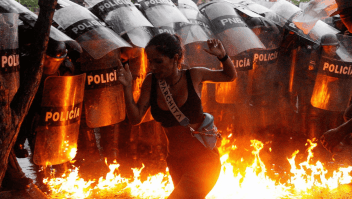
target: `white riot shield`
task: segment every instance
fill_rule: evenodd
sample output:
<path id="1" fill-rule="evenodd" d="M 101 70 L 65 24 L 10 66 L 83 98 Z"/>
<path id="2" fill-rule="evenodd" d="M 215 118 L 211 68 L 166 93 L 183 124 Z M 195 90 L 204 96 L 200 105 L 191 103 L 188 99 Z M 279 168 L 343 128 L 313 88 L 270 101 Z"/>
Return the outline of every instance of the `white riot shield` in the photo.
<path id="1" fill-rule="evenodd" d="M 169 23 L 171 24 L 166 24 L 163 26 L 155 27 L 151 28 L 154 34 L 155 35 L 156 35 L 166 32 L 170 34 L 176 34 L 175 29 L 175 27 L 176 23 Z"/>
<path id="2" fill-rule="evenodd" d="M 8 12 L 15 13 L 19 13 L 19 19 L 29 26 L 34 27 L 36 21 L 38 17 L 37 15 L 16 1 L 12 0 L 8 0 L 10 1 L 0 1 L 0 7 Z M 57 41 L 72 41 L 73 39 L 69 37 L 65 34 L 59 30 L 52 26 L 51 26 L 50 30 L 50 34 L 49 37 Z"/>
<path id="3" fill-rule="evenodd" d="M 274 11 L 263 5 L 259 4 L 259 2 L 241 2 L 241 5 L 245 6 L 248 9 L 270 20 L 281 27 L 284 27 L 285 23 L 286 25 L 286 20 L 282 17 L 274 12 Z M 270 7 L 276 2 L 267 2 L 270 3 Z"/>
<path id="4" fill-rule="evenodd" d="M 91 0 L 90 2 L 93 6 L 90 7 L 89 10 L 107 24 L 112 30 L 121 36 L 129 37 L 126 40 L 136 46 L 144 48 L 151 38 L 153 34 L 151 32 L 148 27 L 154 27 L 146 18 L 137 8 L 130 0 Z"/>
<path id="5" fill-rule="evenodd" d="M 320 39 L 322 35 L 330 33 L 333 34 L 337 34 L 339 31 L 320 20 L 316 22 L 315 26 L 309 31 L 311 32 L 305 32 L 301 29 L 297 27 L 293 21 L 298 17 L 302 15 L 302 10 L 291 3 L 290 3 L 286 1 L 279 1 L 275 3 L 274 3 L 271 9 L 273 11 L 278 15 L 282 17 L 286 22 L 285 26 L 284 27 L 291 31 L 295 32 L 297 34 L 302 37 L 318 44 L 320 44 Z M 305 25 L 301 24 L 301 28 Z"/>
<path id="6" fill-rule="evenodd" d="M 332 15 L 337 9 L 337 5 L 338 4 L 330 3 L 334 1 L 329 0 L 325 0 L 319 1 L 315 0 L 310 2 L 302 8 L 302 13 L 298 16 L 293 19 L 293 23 L 302 30 L 305 34 L 309 33 L 314 26 L 317 21 Z"/>
<path id="7" fill-rule="evenodd" d="M 84 91 L 85 74 L 73 76 L 52 76 L 47 78 L 44 83 L 43 96 L 42 100 L 40 117 L 36 131 L 37 132 L 33 156 L 33 160 L 36 165 L 52 165 L 61 164 L 71 160 L 75 157 L 77 150 L 77 143 L 80 125 L 80 120 L 82 113 L 82 106 Z"/>
<path id="8" fill-rule="evenodd" d="M 235 56 L 238 54 L 251 49 L 264 49 L 265 47 L 255 34 L 247 26 L 244 22 L 240 15 L 237 14 L 237 13 L 231 4 L 224 2 L 217 2 L 215 3 L 207 4 L 200 9 L 205 16 L 209 19 L 212 26 L 213 33 L 221 40 L 229 56 Z"/>
<path id="9" fill-rule="evenodd" d="M 143 15 L 130 0 L 94 0 L 90 2 L 95 4 L 91 8 L 90 6 L 89 10 L 103 21 L 109 25 L 117 34 L 121 35 L 130 31 L 138 27 L 151 27 L 153 26 Z"/>
<path id="10" fill-rule="evenodd" d="M 207 53 L 203 49 L 208 49 L 207 40 L 215 38 L 215 36 L 212 32 L 210 23 L 206 17 L 200 13 L 196 5 L 193 1 L 181 0 L 177 2 L 179 10 L 183 13 L 190 22 L 189 24 L 185 23 L 176 23 L 175 32 L 182 38 L 182 42 L 185 46 L 185 64 L 191 67 L 195 67 L 199 66 L 206 67 L 211 69 L 220 68 L 220 63 L 217 58 Z"/>
<path id="11" fill-rule="evenodd" d="M 338 37 L 341 49 L 337 50 L 336 54 L 333 58 L 328 56 L 324 55 L 320 58 L 320 62 L 311 100 L 311 104 L 315 107 L 326 110 L 335 111 L 344 111 L 347 107 L 349 103 L 351 95 L 352 87 L 352 49 L 351 47 L 352 37 L 341 35 Z"/>
<path id="12" fill-rule="evenodd" d="M 20 65 L 19 58 L 18 35 L 18 13 L 0 13 L 0 54 L 1 60 L 0 77 L 0 81 L 4 87 L 4 88 L 9 90 L 9 101 L 11 102 L 18 89 L 20 85 Z"/>
<path id="13" fill-rule="evenodd" d="M 215 38 L 215 36 L 211 30 L 211 26 L 210 23 L 206 17 L 202 15 L 198 9 L 193 2 L 193 1 L 188 2 L 184 0 L 183 1 L 179 1 L 178 6 L 179 10 L 184 14 L 189 21 L 191 23 L 176 23 L 175 28 L 176 34 L 180 35 L 182 39 L 183 44 L 186 45 L 190 43 L 197 42 L 207 41 L 209 39 Z M 190 3 L 192 2 L 193 4 Z"/>
<path id="14" fill-rule="evenodd" d="M 153 37 L 154 33 L 151 27 L 138 27 L 132 30 L 131 30 L 123 35 L 122 36 L 123 38 L 127 37 L 126 40 L 130 42 L 135 46 L 143 48 L 145 48 L 145 47 L 152 37 Z"/>
<path id="15" fill-rule="evenodd" d="M 125 47 L 132 47 L 128 43 L 110 29 L 106 27 L 87 9 L 72 2 L 66 4 L 66 1 L 61 0 L 57 2 L 60 3 L 61 8 L 55 12 L 53 19 L 65 32 L 68 35 L 72 38 L 76 40 L 89 55 L 95 59 L 99 59 L 108 53 L 118 48 Z"/>
<path id="16" fill-rule="evenodd" d="M 137 0 L 137 2 L 141 4 L 142 8 L 143 11 L 145 15 L 154 26 L 157 27 L 164 26 L 168 24 L 178 22 L 189 23 L 186 17 L 185 17 L 171 0 Z"/>

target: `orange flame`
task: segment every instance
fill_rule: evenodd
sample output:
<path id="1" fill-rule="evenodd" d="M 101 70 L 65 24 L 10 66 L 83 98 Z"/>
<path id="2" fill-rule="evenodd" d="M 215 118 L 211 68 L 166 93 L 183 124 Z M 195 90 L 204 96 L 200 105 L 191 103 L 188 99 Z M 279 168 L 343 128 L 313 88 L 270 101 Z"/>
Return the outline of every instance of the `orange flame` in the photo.
<path id="1" fill-rule="evenodd" d="M 133 91 L 134 91 L 133 94 L 134 100 L 137 101 L 140 95 L 140 91 L 141 91 L 142 84 L 146 76 L 147 72 L 147 61 L 146 56 L 144 52 L 144 48 L 141 48 L 140 59 L 141 63 L 140 68 L 139 77 L 136 78 Z"/>
<path id="2" fill-rule="evenodd" d="M 318 73 L 317 77 L 316 84 L 315 84 L 311 100 L 311 104 L 315 107 L 317 107 L 323 109 L 327 109 L 329 101 L 330 95 L 329 91 L 331 92 L 328 88 L 329 83 L 335 80 L 336 80 L 336 78 L 322 75 Z"/>
<path id="3" fill-rule="evenodd" d="M 238 148 L 234 145 L 228 147 L 229 139 L 223 139 L 223 145 L 220 149 L 222 166 L 220 176 L 214 188 L 205 199 L 226 198 L 321 198 L 325 195 L 338 194 L 338 198 L 346 198 L 351 191 L 350 189 L 343 189 L 342 185 L 347 184 L 352 182 L 352 177 L 348 174 L 352 171 L 352 167 L 344 168 L 340 168 L 336 171 L 333 171 L 333 175 L 329 178 L 323 164 L 318 160 L 315 165 L 310 161 L 313 156 L 312 149 L 318 145 L 309 139 L 308 157 L 306 161 L 298 164 L 295 162 L 295 158 L 299 151 L 295 151 L 290 159 L 288 159 L 291 166 L 291 177 L 287 182 L 281 183 L 277 180 L 270 179 L 266 174 L 267 170 L 259 155 L 260 150 L 265 146 L 262 142 L 255 140 L 251 140 L 251 145 L 254 149 L 252 152 L 254 159 L 252 163 L 243 171 L 235 173 L 235 168 L 244 163 L 243 158 L 239 160 L 231 160 L 229 154 Z M 133 169 L 134 178 L 123 178 L 120 174 L 116 174 L 120 164 L 110 164 L 110 171 L 105 178 L 101 177 L 95 186 L 91 186 L 96 182 L 92 181 L 86 182 L 78 177 L 78 169 L 73 170 L 69 175 L 58 178 L 45 179 L 44 183 L 48 185 L 51 191 L 50 197 L 68 198 L 97 198 L 101 197 L 108 198 L 124 197 L 135 198 L 166 198 L 173 190 L 172 181 L 167 169 L 165 172 L 150 176 L 145 181 L 141 181 L 140 176 L 141 172 L 144 167 L 137 169 Z M 226 150 L 223 148 L 227 145 Z M 231 133 L 228 138 L 232 136 Z"/>

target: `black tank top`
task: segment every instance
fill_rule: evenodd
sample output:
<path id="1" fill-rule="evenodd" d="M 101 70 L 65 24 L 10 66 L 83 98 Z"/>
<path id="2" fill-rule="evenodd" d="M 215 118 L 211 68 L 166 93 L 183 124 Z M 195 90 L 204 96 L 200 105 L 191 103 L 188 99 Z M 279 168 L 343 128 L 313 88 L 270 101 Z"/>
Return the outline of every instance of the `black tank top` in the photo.
<path id="1" fill-rule="evenodd" d="M 189 118 L 191 124 L 198 123 L 202 122 L 203 118 L 203 110 L 202 106 L 201 101 L 194 88 L 193 83 L 191 77 L 190 71 L 186 70 L 187 87 L 188 91 L 188 97 L 185 103 L 179 109 L 185 116 Z M 159 86 L 156 78 L 153 73 L 152 78 L 152 84 L 150 101 L 151 107 L 151 113 L 154 119 L 158 122 L 161 122 L 162 127 L 170 127 L 179 125 L 179 123 L 171 112 L 168 109 L 167 111 L 160 109 L 157 103 L 157 88 Z"/>

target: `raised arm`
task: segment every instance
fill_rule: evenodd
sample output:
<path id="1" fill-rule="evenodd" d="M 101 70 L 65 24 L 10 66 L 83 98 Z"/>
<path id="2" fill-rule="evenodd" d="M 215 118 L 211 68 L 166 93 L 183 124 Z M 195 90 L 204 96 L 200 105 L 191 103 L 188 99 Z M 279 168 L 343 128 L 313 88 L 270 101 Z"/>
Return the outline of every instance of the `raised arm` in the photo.
<path id="1" fill-rule="evenodd" d="M 120 61 L 119 62 L 119 66 L 118 79 L 121 83 L 123 85 L 124 91 L 125 101 L 127 116 L 130 122 L 134 125 L 135 125 L 139 124 L 142 120 L 144 118 L 145 114 L 150 106 L 149 99 L 150 101 L 151 81 L 151 74 L 148 74 L 143 82 L 139 99 L 137 103 L 136 104 L 133 97 L 132 82 L 132 75 L 128 64 L 126 64 L 124 69 Z"/>
<path id="2" fill-rule="evenodd" d="M 222 70 L 211 70 L 203 67 L 195 68 L 193 69 L 197 71 L 192 73 L 192 77 L 194 76 L 193 73 L 195 73 L 197 78 L 200 82 L 208 81 L 215 82 L 229 82 L 233 81 L 236 77 L 237 75 L 235 67 L 231 59 L 227 54 L 220 40 L 216 39 L 212 39 L 207 41 L 208 47 L 210 49 L 204 49 L 206 52 L 210 54 L 210 56 L 216 56 L 221 62 L 223 66 Z"/>

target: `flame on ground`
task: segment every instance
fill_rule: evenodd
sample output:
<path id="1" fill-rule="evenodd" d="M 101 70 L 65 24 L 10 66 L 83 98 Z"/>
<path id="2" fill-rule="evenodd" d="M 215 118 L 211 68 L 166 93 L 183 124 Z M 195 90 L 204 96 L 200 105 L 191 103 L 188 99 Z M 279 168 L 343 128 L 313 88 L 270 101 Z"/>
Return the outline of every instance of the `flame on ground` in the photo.
<path id="1" fill-rule="evenodd" d="M 234 172 L 241 164 L 245 164 L 243 159 L 237 160 L 231 160 L 229 157 L 230 152 L 238 148 L 234 145 L 229 145 L 229 139 L 223 139 L 221 148 L 220 148 L 222 167 L 220 176 L 216 185 L 206 198 L 211 199 L 219 198 L 223 199 L 230 198 L 300 198 L 349 198 L 352 191 L 351 186 L 343 186 L 352 182 L 352 178 L 350 174 L 352 167 L 340 168 L 329 177 L 328 172 L 319 160 L 314 164 L 310 161 L 313 156 L 312 150 L 317 144 L 312 141 L 308 140 L 309 146 L 307 160 L 301 163 L 296 163 L 295 158 L 299 151 L 295 151 L 288 160 L 291 166 L 290 177 L 286 182 L 282 183 L 277 179 L 270 179 L 267 174 L 267 170 L 263 162 L 259 156 L 259 152 L 265 146 L 262 142 L 255 140 L 251 140 L 251 147 L 255 148 L 251 153 L 254 155 L 252 164 L 247 166 L 244 171 L 238 172 Z M 101 177 L 98 182 L 90 181 L 87 182 L 78 177 L 78 168 L 74 169 L 69 175 L 58 178 L 45 179 L 44 183 L 50 187 L 51 192 L 49 197 L 56 198 L 166 198 L 173 190 L 172 180 L 167 170 L 163 173 L 159 173 L 149 177 L 144 181 L 141 180 L 140 175 L 143 168 L 133 169 L 134 178 L 124 178 L 117 172 L 120 164 L 110 164 L 110 171 L 105 178 Z M 223 149 L 226 144 L 227 148 Z"/>

